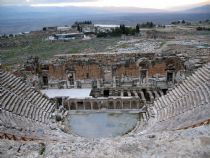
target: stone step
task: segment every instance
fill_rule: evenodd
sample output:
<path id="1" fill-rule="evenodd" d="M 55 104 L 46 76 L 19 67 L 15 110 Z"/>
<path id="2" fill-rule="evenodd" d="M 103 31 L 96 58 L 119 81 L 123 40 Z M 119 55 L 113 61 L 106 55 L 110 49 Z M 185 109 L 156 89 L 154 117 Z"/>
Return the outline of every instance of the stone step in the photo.
<path id="1" fill-rule="evenodd" d="M 16 96 L 15 95 L 15 99 L 13 103 L 10 107 L 10 110 L 8 111 L 13 112 L 15 107 L 16 106 L 17 106 L 19 98 Z"/>
<path id="2" fill-rule="evenodd" d="M 131 97 L 131 92 L 130 91 L 126 92 L 128 93 L 128 97 Z"/>
<path id="3" fill-rule="evenodd" d="M 21 111 L 23 111 L 25 105 L 27 104 L 25 100 L 22 100 L 22 101 L 19 107 L 18 106 L 18 110 L 16 114 L 20 115 L 21 113 Z"/>
<path id="4" fill-rule="evenodd" d="M 13 113 L 11 113 L 7 111 L 4 112 L 7 118 L 11 124 L 12 129 L 13 128 L 16 128 L 17 127 L 17 123 L 16 123 L 14 118 L 12 114 Z"/>
<path id="5" fill-rule="evenodd" d="M 17 79 L 14 79 L 13 83 L 12 81 L 9 87 L 8 88 L 8 89 L 12 90 L 11 89 L 16 87 L 18 84 L 22 83 L 21 79 L 19 78 L 15 78 Z"/>
<path id="6" fill-rule="evenodd" d="M 29 111 L 32 106 L 33 108 L 33 105 L 32 105 L 26 101 L 22 109 L 21 110 L 21 114 L 19 115 L 24 116 L 28 118 L 29 118 L 28 115 L 28 111 Z"/>
<path id="7" fill-rule="evenodd" d="M 18 110 L 18 107 L 19 109 L 21 102 L 22 104 L 22 99 L 18 98 L 17 102 L 14 107 L 13 109 L 13 113 L 15 113 L 16 114 Z"/>
<path id="8" fill-rule="evenodd" d="M 205 88 L 201 85 L 199 88 L 200 91 L 198 91 L 202 94 L 200 94 L 202 97 L 202 104 L 207 104 L 208 102 L 208 97 L 206 93 Z"/>
<path id="9" fill-rule="evenodd" d="M 160 92 L 161 96 L 164 96 L 164 94 L 162 90 L 158 91 Z"/>
<path id="10" fill-rule="evenodd" d="M 27 104 L 24 109 L 24 116 L 28 118 L 32 118 L 31 117 L 29 114 L 30 109 L 35 106 L 30 106 L 30 104 Z"/>
<path id="11" fill-rule="evenodd" d="M 183 83 L 181 84 L 177 87 L 180 93 L 179 92 L 180 95 L 178 96 L 182 97 L 183 95 L 187 95 L 185 94 L 189 92 L 184 88 Z"/>
<path id="12" fill-rule="evenodd" d="M 133 92 L 135 95 L 135 97 L 138 97 L 138 95 L 137 91 L 133 91 Z"/>
<path id="13" fill-rule="evenodd" d="M 38 99 L 40 98 L 39 94 L 35 93 L 34 99 L 33 97 L 31 101 L 31 102 L 35 104 Z"/>
<path id="14" fill-rule="evenodd" d="M 34 104 L 40 104 L 41 100 L 42 100 L 42 96 L 40 94 L 40 98 L 39 96 L 38 98 L 35 102 Z"/>
<path id="15" fill-rule="evenodd" d="M 16 126 L 13 120 L 13 118 L 12 120 L 9 116 L 9 111 L 8 113 L 5 109 L 5 111 L 2 111 L 4 119 L 5 119 L 5 123 L 6 127 L 11 128 Z"/>
<path id="16" fill-rule="evenodd" d="M 146 102 L 146 101 L 143 91 L 140 91 L 141 99 Z"/>
<path id="17" fill-rule="evenodd" d="M 33 106 L 29 108 L 29 111 L 27 115 L 28 115 L 28 117 L 32 119 L 32 117 L 33 119 L 35 115 L 35 111 L 34 113 L 36 107 L 34 106 Z"/>
<path id="18" fill-rule="evenodd" d="M 160 96 L 156 90 L 153 91 L 155 95 L 155 99 L 158 99 Z"/>
<path id="19" fill-rule="evenodd" d="M 207 65 L 206 64 L 203 68 L 206 72 L 206 73 L 210 74 L 210 67 Z"/>
<path id="20" fill-rule="evenodd" d="M 27 101 L 32 102 L 33 102 L 34 99 L 37 94 L 37 92 L 33 91 L 35 92 L 30 95 L 29 96 L 29 100 Z"/>
<path id="21" fill-rule="evenodd" d="M 208 72 L 208 70 L 204 68 L 202 69 L 198 72 L 199 74 L 200 75 L 206 80 L 210 79 L 210 72 Z"/>
<path id="22" fill-rule="evenodd" d="M 1 97 L 0 103 L 3 104 L 4 100 L 5 101 L 7 97 L 7 95 L 9 92 L 5 90 L 4 89 Z"/>
<path id="23" fill-rule="evenodd" d="M 24 92 L 27 87 L 25 84 L 26 83 L 23 83 L 21 88 L 16 92 L 16 94 L 21 96 L 22 97 L 26 98 L 26 97 L 23 92 Z"/>
<path id="24" fill-rule="evenodd" d="M 3 87 L 7 87 L 12 86 L 10 85 L 14 82 L 15 78 L 14 76 L 10 76 L 4 80 L 1 81 L 3 81 L 2 84 Z"/>
<path id="25" fill-rule="evenodd" d="M 185 91 L 191 91 L 192 89 L 192 88 L 189 83 L 189 82 L 184 81 L 183 84 L 179 85 L 183 88 L 181 89 L 185 89 Z"/>
<path id="26" fill-rule="evenodd" d="M 166 97 L 162 97 L 158 100 L 160 100 L 162 107 L 163 108 L 167 107 L 167 103 L 168 104 L 165 98 Z"/>
<path id="27" fill-rule="evenodd" d="M 31 96 L 31 94 L 32 96 L 34 92 L 31 88 L 27 88 L 27 93 L 26 91 L 25 95 L 28 99 L 29 100 Z"/>
<path id="28" fill-rule="evenodd" d="M 208 87 L 206 83 L 202 85 L 206 88 L 205 89 L 208 97 L 209 102 L 210 100 L 210 87 Z"/>
<path id="29" fill-rule="evenodd" d="M 43 122 L 41 120 L 41 118 L 42 115 L 41 114 L 42 110 L 38 108 L 35 113 L 36 114 L 35 119 L 35 121 Z"/>
<path id="30" fill-rule="evenodd" d="M 48 112 L 52 112 L 50 113 L 54 112 L 56 106 L 57 105 L 53 104 L 52 105 L 48 111 Z"/>
<path id="31" fill-rule="evenodd" d="M 3 106 L 1 107 L 4 109 L 6 109 L 6 107 L 11 98 L 10 99 L 10 95 L 6 95 L 8 96 L 5 96 L 5 98 L 3 102 L 2 103 Z"/>
<path id="32" fill-rule="evenodd" d="M 177 89 L 177 87 L 170 92 L 173 92 L 169 95 L 173 95 L 176 99 L 179 99 L 180 98 L 179 93 Z"/>
<path id="33" fill-rule="evenodd" d="M 5 110 L 3 109 L 1 110 L 0 119 L 4 126 L 8 125 L 7 124 L 7 120 L 8 121 L 6 117 L 5 116 Z"/>
<path id="34" fill-rule="evenodd" d="M 53 105 L 49 102 L 48 102 L 46 106 L 46 107 L 45 111 L 48 112 L 50 112 L 50 110 Z"/>
<path id="35" fill-rule="evenodd" d="M 173 98 L 175 97 L 172 97 L 167 94 L 164 96 L 167 97 L 169 102 L 172 103 L 173 103 L 177 100 Z"/>
<path id="36" fill-rule="evenodd" d="M 124 96 L 124 92 L 122 91 L 121 90 L 121 95 L 119 96 L 123 97 Z"/>
<path id="37" fill-rule="evenodd" d="M 11 94 L 9 95 L 10 99 L 5 108 L 6 110 L 11 111 L 11 107 L 13 107 L 12 104 L 13 106 L 14 100 L 16 97 L 13 93 L 13 95 Z"/>
<path id="38" fill-rule="evenodd" d="M 153 102 L 154 101 L 154 97 L 151 91 L 149 90 L 147 90 L 148 95 L 149 93 L 150 101 Z"/>
<path id="39" fill-rule="evenodd" d="M 2 83 L 0 84 L 4 85 L 8 83 L 6 82 L 10 79 L 10 75 L 8 74 L 4 74 L 6 75 L 2 77 L 1 80 Z"/>
<path id="40" fill-rule="evenodd" d="M 23 83 L 18 87 L 20 88 L 18 88 L 13 92 L 16 93 L 18 95 L 20 95 L 20 92 L 24 89 L 25 85 L 25 83 Z"/>
<path id="41" fill-rule="evenodd" d="M 47 99 L 43 99 L 45 100 L 41 103 L 43 104 L 40 104 L 40 108 L 45 109 L 46 108 L 46 104 L 48 100 Z"/>

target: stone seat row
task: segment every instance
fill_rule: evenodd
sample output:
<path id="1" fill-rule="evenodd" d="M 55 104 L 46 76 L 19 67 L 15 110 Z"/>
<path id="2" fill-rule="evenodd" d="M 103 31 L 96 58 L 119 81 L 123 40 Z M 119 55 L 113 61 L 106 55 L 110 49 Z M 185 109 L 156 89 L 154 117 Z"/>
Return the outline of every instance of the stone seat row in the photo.
<path id="1" fill-rule="evenodd" d="M 0 119 L 2 123 L 2 125 L 7 126 L 9 128 L 15 128 L 19 129 L 20 128 L 27 129 L 31 129 L 35 128 L 33 129 L 40 127 L 47 127 L 45 128 L 49 127 L 47 125 L 49 124 L 45 124 L 41 122 L 33 120 L 29 118 L 27 118 L 24 116 L 18 115 L 3 109 L 1 111 Z"/>
<path id="2" fill-rule="evenodd" d="M 195 90 L 188 93 L 181 98 L 177 99 L 177 101 L 172 102 L 167 106 L 163 108 L 159 108 L 163 103 L 162 104 L 157 102 L 157 107 L 158 105 L 159 110 L 156 110 L 160 113 L 159 118 L 161 121 L 170 117 L 172 117 L 184 112 L 188 110 L 190 110 L 197 107 L 198 106 L 206 104 L 210 103 L 209 102 L 209 101 L 207 93 L 209 93 L 209 90 L 206 90 L 202 87 L 198 87 L 196 91 L 196 88 Z"/>
<path id="3" fill-rule="evenodd" d="M 208 104 L 210 103 L 210 100 L 202 94 L 204 93 L 208 93 L 208 91 L 204 92 L 201 92 L 205 90 L 200 87 L 199 86 L 196 92 L 196 90 L 190 93 L 189 93 L 175 102 L 172 103 L 166 107 L 161 109 L 162 110 L 157 110 L 158 116 L 159 117 L 157 117 L 159 121 L 162 121 L 172 117 L 176 116 L 189 110 L 192 110 L 197 107 Z M 162 105 L 159 102 L 158 106 Z M 206 99 L 206 102 L 203 100 Z M 203 97 L 200 97 L 201 96 Z"/>
<path id="4" fill-rule="evenodd" d="M 20 78 L 16 78 L 15 76 L 8 73 L 2 73 L 6 75 L 4 76 L 3 77 L 1 81 L 5 84 L 2 84 L 2 87 L 4 87 L 14 93 L 22 97 L 35 104 L 41 105 L 39 106 L 44 108 L 42 109 L 48 108 L 48 106 L 53 106 L 49 100 L 47 98 L 43 97 L 43 95 L 36 91 L 31 87 L 27 86 Z M 5 79 L 5 83 L 4 81 Z"/>
<path id="5" fill-rule="evenodd" d="M 0 132 L 8 133 L 12 134 L 17 135 L 27 136 L 33 138 L 40 138 L 45 139 L 50 138 L 57 139 L 57 138 L 66 136 L 66 134 L 60 131 L 51 129 L 50 126 L 54 126 L 51 123 L 45 124 L 30 119 L 25 117 L 14 114 L 5 110 L 3 110 L 1 111 L 0 120 Z"/>
<path id="6" fill-rule="evenodd" d="M 32 119 L 38 121 L 42 122 L 47 123 L 50 117 L 50 112 L 52 107 L 50 107 L 49 111 L 46 111 L 42 109 L 36 105 L 29 102 L 20 97 L 15 94 L 10 93 L 10 91 L 6 90 L 4 90 L 4 93 L 2 99 L 0 100 L 2 108 L 9 111 L 14 113 L 18 115 L 24 116 Z"/>
<path id="7" fill-rule="evenodd" d="M 57 125 L 53 124 L 50 118 L 53 110 L 54 112 L 55 105 L 51 103 L 51 101 L 44 97 L 38 92 L 31 87 L 27 86 L 21 79 L 2 71 L 0 73 L 1 78 L 0 79 L 1 84 L 0 87 L 1 91 L 0 106 L 0 133 L 6 133 L 17 136 L 29 137 L 41 139 L 46 139 L 51 138 L 55 140 L 59 138 L 67 138 L 66 134 L 57 128 Z"/>
<path id="8" fill-rule="evenodd" d="M 174 116 L 175 116 L 188 110 L 190 110 L 198 106 L 201 106 L 205 104 L 209 104 L 210 102 L 210 87 L 208 86 L 210 81 L 210 68 L 209 63 L 201 68 L 198 69 L 193 75 L 189 77 L 182 83 L 172 90 L 166 95 L 160 98 L 154 102 L 154 107 L 153 109 L 156 114 L 157 118 L 158 121 L 162 121 Z"/>
<path id="9" fill-rule="evenodd" d="M 187 82 L 185 81 L 184 80 L 184 84 L 180 84 L 180 86 L 179 86 L 175 89 L 174 89 L 168 93 L 168 95 L 172 94 L 174 94 L 170 97 L 174 99 L 175 97 L 175 99 L 181 97 L 187 92 L 190 90 L 194 90 L 192 89 L 195 88 L 196 84 L 197 86 L 199 81 L 200 82 L 198 78 L 199 76 L 197 77 L 196 75 L 192 75 L 194 76 L 191 76 Z M 192 85 L 187 84 L 189 83 Z M 190 80 L 191 78 L 192 80 L 192 81 Z M 188 89 L 188 91 L 185 90 Z M 206 81 L 201 81 L 204 82 Z M 184 86 L 185 88 L 182 87 Z"/>

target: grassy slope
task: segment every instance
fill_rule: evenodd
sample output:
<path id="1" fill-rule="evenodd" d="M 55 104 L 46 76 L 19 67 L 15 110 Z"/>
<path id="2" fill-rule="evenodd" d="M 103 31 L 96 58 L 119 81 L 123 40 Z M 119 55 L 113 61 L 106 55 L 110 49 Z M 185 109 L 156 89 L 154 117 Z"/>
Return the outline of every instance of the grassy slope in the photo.
<path id="1" fill-rule="evenodd" d="M 90 40 L 84 40 L 86 41 L 80 40 L 74 40 L 66 42 L 52 42 L 44 40 L 40 38 L 22 37 L 18 37 L 14 38 L 8 39 L 5 40 L 9 40 L 12 42 L 17 42 L 23 40 L 31 41 L 29 42 L 31 43 L 25 46 L 19 46 L 12 48 L 0 49 L 1 59 L 2 57 L 2 63 L 12 64 L 16 63 L 20 63 L 24 61 L 27 57 L 28 56 L 38 56 L 43 58 L 41 59 L 48 59 L 52 57 L 53 55 L 57 54 L 61 54 L 68 53 L 66 54 L 73 53 L 83 53 L 85 49 L 92 49 L 96 51 L 97 52 L 106 51 L 107 46 L 112 46 L 116 44 L 116 42 L 120 40 L 120 38 L 97 38 Z"/>

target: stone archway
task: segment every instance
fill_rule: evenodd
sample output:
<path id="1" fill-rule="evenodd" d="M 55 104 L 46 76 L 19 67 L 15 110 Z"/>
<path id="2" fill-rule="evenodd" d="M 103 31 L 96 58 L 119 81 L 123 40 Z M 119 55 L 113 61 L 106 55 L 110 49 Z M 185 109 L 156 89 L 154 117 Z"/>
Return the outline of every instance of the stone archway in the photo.
<path id="1" fill-rule="evenodd" d="M 139 105 L 138 101 L 133 101 L 135 100 L 131 101 L 131 109 L 139 109 L 138 103 Z"/>
<path id="2" fill-rule="evenodd" d="M 78 110 L 84 110 L 84 105 L 83 101 L 79 101 L 78 100 L 77 105 Z"/>
<path id="3" fill-rule="evenodd" d="M 70 110 L 77 110 L 75 102 L 71 102 L 70 105 Z"/>
<path id="4" fill-rule="evenodd" d="M 91 103 L 89 102 L 85 102 L 84 105 L 86 110 L 91 110 Z"/>
<path id="5" fill-rule="evenodd" d="M 133 91 L 131 91 L 131 96 L 134 97 L 135 95 Z"/>
<path id="6" fill-rule="evenodd" d="M 124 91 L 123 94 L 123 96 L 128 96 L 128 92 L 126 91 Z"/>
<path id="7" fill-rule="evenodd" d="M 123 103 L 123 109 L 130 109 L 130 101 L 128 100 L 124 100 Z"/>
<path id="8" fill-rule="evenodd" d="M 93 110 L 98 110 L 99 109 L 98 104 L 97 102 L 93 102 Z"/>
<path id="9" fill-rule="evenodd" d="M 140 109 L 144 107 L 144 102 L 139 102 L 139 109 Z"/>
<path id="10" fill-rule="evenodd" d="M 120 101 L 117 101 L 116 104 L 116 109 L 122 109 L 122 106 Z"/>
<path id="11" fill-rule="evenodd" d="M 75 77 L 75 72 L 71 71 L 68 71 L 67 74 L 68 81 L 70 85 L 74 85 Z"/>
<path id="12" fill-rule="evenodd" d="M 109 101 L 108 104 L 108 109 L 114 109 L 114 102 L 113 101 Z"/>

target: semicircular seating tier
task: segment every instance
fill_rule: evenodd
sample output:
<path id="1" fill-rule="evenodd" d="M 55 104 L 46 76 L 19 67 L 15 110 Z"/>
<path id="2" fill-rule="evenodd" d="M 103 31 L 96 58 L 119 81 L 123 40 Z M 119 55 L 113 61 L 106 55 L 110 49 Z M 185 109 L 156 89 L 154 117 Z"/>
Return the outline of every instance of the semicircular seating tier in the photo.
<path id="1" fill-rule="evenodd" d="M 2 133 L 7 133 L 16 136 L 43 139 L 64 140 L 70 136 L 61 131 L 53 121 L 52 123 L 51 116 L 55 108 L 55 105 L 48 98 L 25 83 L 19 78 L 13 75 L 3 71 L 0 71 L 0 86 L 1 90 L 0 107 L 0 138 Z M 210 63 L 208 63 L 194 73 L 180 84 L 171 90 L 165 95 L 154 101 L 154 104 L 147 108 L 148 124 L 145 130 L 149 132 L 150 131 L 173 130 L 180 129 L 196 125 L 210 119 Z M 138 129 L 137 132 L 142 129 Z"/>
<path id="2" fill-rule="evenodd" d="M 52 124 L 51 115 L 55 108 L 55 104 L 50 101 L 46 96 L 44 96 L 33 88 L 24 83 L 21 78 L 19 78 L 7 72 L 1 71 L 0 78 L 1 87 L 0 110 L 0 132 L 1 134 L 5 133 L 9 133 L 11 135 L 17 135 L 26 137 L 41 138 L 47 137 L 45 138 L 56 137 L 61 136 L 59 130 L 53 122 Z M 57 130 L 51 130 L 55 128 Z"/>
<path id="3" fill-rule="evenodd" d="M 181 83 L 171 90 L 165 95 L 157 99 L 152 106 L 148 110 L 150 117 L 150 119 L 152 115 L 154 117 L 149 121 L 150 127 L 154 130 L 172 130 L 185 128 L 201 123 L 210 119 L 210 62 L 194 72 L 193 74 Z"/>

